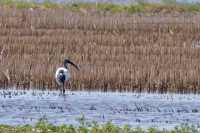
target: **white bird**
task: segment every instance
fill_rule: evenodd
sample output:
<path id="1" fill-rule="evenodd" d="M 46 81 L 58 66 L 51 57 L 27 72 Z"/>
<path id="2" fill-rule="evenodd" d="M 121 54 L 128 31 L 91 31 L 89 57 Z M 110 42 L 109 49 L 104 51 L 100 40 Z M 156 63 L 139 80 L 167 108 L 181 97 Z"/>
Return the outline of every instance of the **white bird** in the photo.
<path id="1" fill-rule="evenodd" d="M 68 81 L 70 76 L 70 74 L 68 70 L 68 64 L 69 64 L 73 65 L 78 71 L 78 68 L 74 63 L 69 60 L 65 59 L 64 62 L 64 67 L 61 67 L 56 70 L 55 78 L 57 83 L 60 85 L 62 84 L 63 86 L 63 91 L 61 88 L 61 93 L 62 91 L 64 95 L 65 92 L 64 83 Z"/>

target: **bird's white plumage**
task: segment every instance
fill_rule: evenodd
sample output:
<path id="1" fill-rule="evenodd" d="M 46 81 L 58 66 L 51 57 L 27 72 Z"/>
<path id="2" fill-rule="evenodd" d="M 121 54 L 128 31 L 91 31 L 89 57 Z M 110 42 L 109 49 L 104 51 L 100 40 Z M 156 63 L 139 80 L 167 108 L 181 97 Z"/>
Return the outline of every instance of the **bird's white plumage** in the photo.
<path id="1" fill-rule="evenodd" d="M 57 69 L 56 72 L 55 77 L 56 81 L 60 86 L 61 83 L 59 79 L 59 75 L 60 73 L 59 72 L 63 70 L 64 72 L 65 78 L 65 82 L 67 82 L 69 78 L 70 75 L 68 70 L 64 67 L 61 67 Z"/>

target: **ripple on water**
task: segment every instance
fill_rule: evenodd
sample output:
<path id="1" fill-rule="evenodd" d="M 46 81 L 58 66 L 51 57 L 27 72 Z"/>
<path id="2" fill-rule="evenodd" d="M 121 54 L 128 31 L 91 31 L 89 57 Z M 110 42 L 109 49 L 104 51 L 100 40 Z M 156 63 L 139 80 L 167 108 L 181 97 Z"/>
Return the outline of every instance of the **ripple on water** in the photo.
<path id="1" fill-rule="evenodd" d="M 59 96 L 59 91 L 50 91 L 28 90 L 0 90 L 0 124 L 18 125 L 27 124 L 35 125 L 39 118 L 45 115 L 48 117 L 48 121 L 56 125 L 65 124 L 72 124 L 79 125 L 78 119 L 84 116 L 91 122 L 96 121 L 100 123 L 104 123 L 109 121 L 120 126 L 124 126 L 125 124 L 129 124 L 133 127 L 136 127 L 138 125 L 145 129 L 152 125 L 159 125 L 159 128 L 172 129 L 176 124 L 187 123 L 185 122 L 196 125 L 200 122 L 200 95 L 187 94 L 183 95 L 179 94 L 148 94 L 144 93 L 140 94 L 132 93 L 113 93 L 109 92 L 105 93 L 101 92 L 75 92 L 67 91 L 65 96 Z"/>

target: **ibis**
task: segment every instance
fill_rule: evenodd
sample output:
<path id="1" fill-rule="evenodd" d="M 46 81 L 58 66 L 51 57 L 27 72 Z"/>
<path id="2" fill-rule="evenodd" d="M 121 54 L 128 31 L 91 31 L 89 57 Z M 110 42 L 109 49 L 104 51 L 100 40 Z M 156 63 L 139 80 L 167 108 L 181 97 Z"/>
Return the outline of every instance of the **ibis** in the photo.
<path id="1" fill-rule="evenodd" d="M 65 90 L 64 86 L 65 82 L 67 82 L 69 80 L 70 74 L 68 68 L 68 64 L 70 64 L 74 66 L 78 71 L 79 69 L 78 68 L 74 63 L 67 59 L 65 59 L 64 62 L 64 67 L 61 67 L 56 70 L 55 78 L 57 83 L 58 83 L 58 84 L 63 86 L 63 89 L 61 89 L 61 94 L 63 91 L 63 94 L 65 94 Z"/>

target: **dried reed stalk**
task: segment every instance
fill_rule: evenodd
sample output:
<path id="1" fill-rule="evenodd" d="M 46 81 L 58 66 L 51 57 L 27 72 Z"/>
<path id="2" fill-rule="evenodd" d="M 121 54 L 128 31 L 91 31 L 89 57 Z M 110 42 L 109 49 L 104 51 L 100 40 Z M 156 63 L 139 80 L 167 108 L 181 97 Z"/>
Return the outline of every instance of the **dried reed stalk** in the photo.
<path id="1" fill-rule="evenodd" d="M 58 87 L 54 79 L 54 74 L 57 68 L 63 65 L 63 61 L 66 57 L 76 63 L 80 69 L 79 73 L 74 68 L 70 67 L 71 77 L 70 81 L 66 86 L 72 90 L 85 89 L 90 90 L 113 91 L 136 91 L 161 92 L 163 93 L 167 91 L 184 93 L 189 92 L 199 93 L 200 58 L 200 14 L 189 16 L 181 15 L 175 18 L 173 15 L 153 14 L 142 14 L 142 16 L 135 14 L 129 14 L 117 13 L 113 14 L 105 13 L 73 12 L 61 10 L 23 10 L 0 8 L 0 36 L 0 50 L 3 50 L 3 57 L 0 63 L 0 68 L 9 70 L 10 81 L 6 85 L 27 88 L 43 88 L 54 89 Z M 6 86 L 1 83 L 1 87 Z"/>

